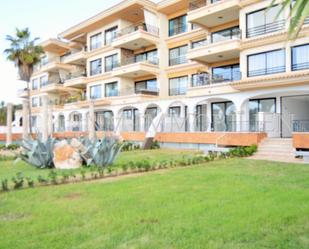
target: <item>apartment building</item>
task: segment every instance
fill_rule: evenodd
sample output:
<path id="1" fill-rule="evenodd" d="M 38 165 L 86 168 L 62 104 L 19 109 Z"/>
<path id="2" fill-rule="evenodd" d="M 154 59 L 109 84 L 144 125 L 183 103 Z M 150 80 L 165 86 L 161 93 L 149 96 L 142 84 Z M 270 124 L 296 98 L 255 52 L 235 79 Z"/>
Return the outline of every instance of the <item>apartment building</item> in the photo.
<path id="1" fill-rule="evenodd" d="M 31 89 L 32 125 L 39 128 L 43 125 L 40 108 L 42 95 L 48 95 L 53 113 L 53 128 L 55 132 L 72 131 L 87 131 L 89 116 L 89 103 L 93 101 L 95 108 L 95 124 L 97 130 L 124 132 L 148 132 L 151 127 L 158 132 L 242 132 L 253 133 L 264 132 L 270 137 L 291 137 L 294 132 L 309 132 L 309 17 L 296 40 L 287 40 L 287 36 L 289 9 L 275 20 L 281 3 L 267 9 L 272 1 L 244 0 L 164 0 L 156 4 L 148 0 L 125 0 L 120 3 L 60 33 L 57 39 L 52 38 L 42 43 L 46 54 L 33 75 Z M 24 91 L 20 96 L 26 96 Z"/>

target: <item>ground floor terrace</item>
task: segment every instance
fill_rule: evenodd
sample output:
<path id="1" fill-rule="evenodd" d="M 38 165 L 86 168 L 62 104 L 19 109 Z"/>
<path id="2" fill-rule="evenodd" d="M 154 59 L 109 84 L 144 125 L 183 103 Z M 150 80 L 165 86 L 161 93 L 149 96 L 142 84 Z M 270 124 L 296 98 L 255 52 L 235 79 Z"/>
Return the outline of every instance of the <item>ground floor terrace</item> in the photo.
<path id="1" fill-rule="evenodd" d="M 289 87 L 249 91 L 232 94 L 226 94 L 203 96 L 193 98 L 180 96 L 173 99 L 164 99 L 126 105 L 94 105 L 94 118 L 92 122 L 89 112 L 89 105 L 82 108 L 78 107 L 69 109 L 53 110 L 50 132 L 57 133 L 75 134 L 81 132 L 87 132 L 93 123 L 96 131 L 112 131 L 125 136 L 128 140 L 141 141 L 150 136 L 158 138 L 167 143 L 198 143 L 224 145 L 223 141 L 233 136 L 233 140 L 239 141 L 243 139 L 248 140 L 247 144 L 253 143 L 249 138 L 252 137 L 256 144 L 265 136 L 279 138 L 292 138 L 296 133 L 304 135 L 309 131 L 309 86 L 295 86 Z M 32 115 L 32 122 L 33 130 L 40 131 L 45 124 L 42 121 L 42 112 Z M 233 143 L 224 142 L 228 145 L 234 145 Z M 234 144 L 241 146 L 241 142 Z"/>

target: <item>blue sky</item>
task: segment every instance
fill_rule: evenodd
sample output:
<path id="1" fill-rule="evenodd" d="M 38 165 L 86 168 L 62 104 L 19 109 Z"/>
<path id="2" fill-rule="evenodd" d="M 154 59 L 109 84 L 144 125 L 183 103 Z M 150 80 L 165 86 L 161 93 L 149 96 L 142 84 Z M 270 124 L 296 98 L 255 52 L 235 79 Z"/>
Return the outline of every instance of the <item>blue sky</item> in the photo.
<path id="1" fill-rule="evenodd" d="M 5 40 L 6 34 L 14 34 L 15 27 L 22 28 L 29 27 L 34 38 L 35 37 L 39 37 L 43 40 L 52 37 L 57 37 L 57 34 L 74 25 L 121 1 L 119 0 L 54 0 L 50 1 L 38 0 L 1 0 L 0 15 L 0 71 L 1 75 L 0 80 L 1 87 L 0 94 L 0 101 L 19 103 L 20 101 L 17 96 L 17 90 L 25 87 L 25 83 L 17 80 L 17 71 L 12 63 L 7 61 L 3 52 L 6 47 L 7 49 L 8 44 Z"/>

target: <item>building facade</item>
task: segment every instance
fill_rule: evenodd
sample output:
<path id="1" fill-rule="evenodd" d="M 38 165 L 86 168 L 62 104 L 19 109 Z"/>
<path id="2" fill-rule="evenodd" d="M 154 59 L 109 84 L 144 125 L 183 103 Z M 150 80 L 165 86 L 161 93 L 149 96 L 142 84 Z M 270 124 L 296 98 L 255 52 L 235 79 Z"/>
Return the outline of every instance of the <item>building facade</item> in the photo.
<path id="1" fill-rule="evenodd" d="M 30 92 L 31 96 L 32 125 L 39 130 L 42 125 L 41 100 L 43 95 L 48 96 L 53 116 L 53 132 L 87 131 L 89 118 L 89 102 L 95 105 L 95 126 L 97 131 L 138 132 L 147 132 L 151 129 L 157 132 L 245 132 L 249 133 L 264 132 L 270 137 L 291 137 L 294 132 L 309 132 L 309 17 L 306 21 L 297 39 L 292 41 L 287 40 L 289 10 L 275 18 L 280 8 L 280 2 L 269 9 L 271 1 L 245 0 L 166 0 L 156 3 L 146 0 L 124 0 L 124 1 L 60 33 L 58 39 L 50 39 L 41 43 L 46 53 L 33 75 Z M 26 92 L 20 92 L 21 97 L 26 96 Z"/>

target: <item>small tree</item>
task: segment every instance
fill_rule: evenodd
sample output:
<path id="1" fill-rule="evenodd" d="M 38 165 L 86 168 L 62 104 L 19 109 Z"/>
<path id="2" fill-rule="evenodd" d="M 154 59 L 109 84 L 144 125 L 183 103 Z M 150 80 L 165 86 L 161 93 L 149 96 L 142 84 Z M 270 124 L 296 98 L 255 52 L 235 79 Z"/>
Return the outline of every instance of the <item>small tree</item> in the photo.
<path id="1" fill-rule="evenodd" d="M 42 54 L 44 54 L 44 51 L 42 47 L 36 44 L 37 38 L 31 40 L 31 35 L 29 29 L 27 28 L 21 30 L 16 27 L 16 32 L 14 36 L 7 35 L 6 40 L 10 42 L 10 47 L 3 52 L 7 55 L 7 60 L 14 62 L 19 74 L 20 80 L 27 82 L 27 96 L 29 103 L 29 117 L 30 133 L 32 133 L 31 115 L 30 96 L 30 79 L 33 73 L 34 67 L 36 65 L 40 62 Z"/>

